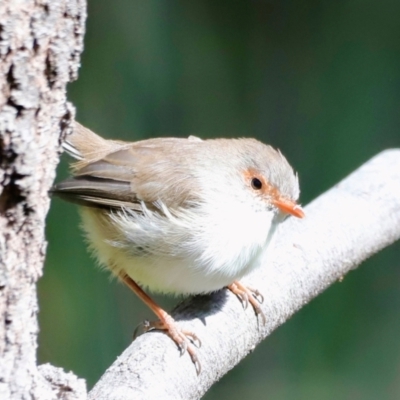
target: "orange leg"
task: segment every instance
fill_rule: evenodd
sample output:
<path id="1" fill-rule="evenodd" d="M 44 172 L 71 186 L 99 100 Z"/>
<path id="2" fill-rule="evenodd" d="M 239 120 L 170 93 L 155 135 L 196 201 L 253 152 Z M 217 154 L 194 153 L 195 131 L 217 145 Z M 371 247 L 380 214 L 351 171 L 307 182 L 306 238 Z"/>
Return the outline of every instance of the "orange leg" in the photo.
<path id="1" fill-rule="evenodd" d="M 183 355 L 186 350 L 188 352 L 196 369 L 198 375 L 201 370 L 201 366 L 192 343 L 199 347 L 201 346 L 201 342 L 195 333 L 181 329 L 174 319 L 151 299 L 135 281 L 127 275 L 121 272 L 120 277 L 125 284 L 150 308 L 159 319 L 160 321 L 148 322 L 143 326 L 146 332 L 150 330 L 157 329 L 165 331 L 168 336 L 177 344 Z"/>
<path id="2" fill-rule="evenodd" d="M 264 299 L 261 293 L 256 289 L 246 286 L 242 284 L 238 281 L 234 281 L 231 285 L 228 286 L 228 289 L 239 298 L 245 309 L 247 308 L 249 303 L 251 304 L 256 314 L 261 316 L 263 324 L 267 323 L 265 315 L 261 309 L 260 304 Z"/>

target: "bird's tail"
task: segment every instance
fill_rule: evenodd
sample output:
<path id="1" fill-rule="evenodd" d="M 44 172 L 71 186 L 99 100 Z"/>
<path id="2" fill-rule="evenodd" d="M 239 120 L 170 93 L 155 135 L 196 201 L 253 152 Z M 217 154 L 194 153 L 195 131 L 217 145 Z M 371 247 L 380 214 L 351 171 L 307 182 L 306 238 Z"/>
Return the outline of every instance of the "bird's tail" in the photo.
<path id="1" fill-rule="evenodd" d="M 71 165 L 73 171 L 78 170 L 89 164 L 97 161 L 101 159 L 106 155 L 114 151 L 119 149 L 124 142 L 104 139 L 86 127 L 75 121 L 73 128 L 73 133 L 67 137 L 62 146 L 67 153 L 77 161 Z"/>

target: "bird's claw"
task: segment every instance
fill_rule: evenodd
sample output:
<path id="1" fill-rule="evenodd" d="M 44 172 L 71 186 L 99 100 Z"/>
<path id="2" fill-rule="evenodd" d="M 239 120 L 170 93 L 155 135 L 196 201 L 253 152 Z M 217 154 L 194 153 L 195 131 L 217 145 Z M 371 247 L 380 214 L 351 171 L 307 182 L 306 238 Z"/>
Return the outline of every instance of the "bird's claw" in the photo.
<path id="1" fill-rule="evenodd" d="M 231 285 L 228 286 L 228 289 L 237 296 L 240 300 L 242 304 L 244 309 L 247 309 L 249 303 L 251 304 L 257 316 L 260 315 L 262 319 L 263 324 L 267 323 L 266 322 L 266 318 L 260 306 L 261 302 L 263 304 L 264 298 L 258 290 L 251 287 L 246 286 L 235 280 Z"/>
<path id="2" fill-rule="evenodd" d="M 162 330 L 175 342 L 178 347 L 181 356 L 187 352 L 191 358 L 196 370 L 197 375 L 201 373 L 201 365 L 199 361 L 195 350 L 192 345 L 198 348 L 201 348 L 201 341 L 195 333 L 190 331 L 184 330 L 179 327 L 171 316 L 167 315 L 162 322 L 161 320 L 155 321 L 151 321 L 145 320 L 135 329 L 134 338 L 137 336 L 138 329 L 142 326 L 145 333 L 154 330 Z"/>

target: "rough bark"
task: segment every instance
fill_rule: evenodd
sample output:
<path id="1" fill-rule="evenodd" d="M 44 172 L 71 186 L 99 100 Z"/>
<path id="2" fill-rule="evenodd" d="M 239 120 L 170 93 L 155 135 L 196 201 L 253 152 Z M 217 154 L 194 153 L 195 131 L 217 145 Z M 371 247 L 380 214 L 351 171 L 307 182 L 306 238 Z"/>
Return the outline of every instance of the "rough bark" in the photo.
<path id="1" fill-rule="evenodd" d="M 196 332 L 203 344 L 197 353 L 203 369 L 198 377 L 188 355 L 181 356 L 172 341 L 164 333 L 152 332 L 137 338 L 106 372 L 90 393 L 88 398 L 97 400 L 154 399 L 199 399 L 213 383 L 230 370 L 262 340 L 300 308 L 367 258 L 400 238 L 400 150 L 389 150 L 378 155 L 305 208 L 306 216 L 304 220 L 288 219 L 277 232 L 275 245 L 263 267 L 244 281 L 260 290 L 266 296 L 262 308 L 267 318 L 266 326 L 259 325 L 251 307 L 244 310 L 237 298 L 227 291 L 221 291 L 210 296 L 200 296 L 185 302 L 176 309 L 173 315 L 185 329 Z"/>
<path id="2" fill-rule="evenodd" d="M 40 372 L 36 365 L 37 336 L 38 332 L 36 282 L 41 275 L 46 247 L 44 232 L 45 217 L 49 207 L 48 191 L 53 181 L 58 160 L 61 137 L 66 134 L 73 115 L 73 108 L 66 102 L 66 84 L 76 78 L 82 46 L 86 11 L 85 0 L 1 0 L 0 5 L 0 316 L 0 399 L 70 399 L 82 397 L 85 391 L 81 381 L 74 381 L 77 391 L 72 386 L 73 379 L 68 375 L 62 385 L 61 371 L 49 367 Z"/>

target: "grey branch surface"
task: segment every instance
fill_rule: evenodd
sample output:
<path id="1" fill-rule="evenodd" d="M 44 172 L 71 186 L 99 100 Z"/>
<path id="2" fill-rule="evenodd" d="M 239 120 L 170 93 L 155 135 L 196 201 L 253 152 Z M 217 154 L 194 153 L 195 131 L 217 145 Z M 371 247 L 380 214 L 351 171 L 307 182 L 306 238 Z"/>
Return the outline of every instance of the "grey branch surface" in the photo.
<path id="1" fill-rule="evenodd" d="M 18 399 L 47 400 L 60 398 L 71 400 L 86 397 L 85 382 L 48 365 L 38 370 L 36 356 L 38 327 L 37 320 L 38 307 L 36 289 L 36 283 L 42 273 L 46 244 L 44 235 L 45 219 L 49 206 L 48 191 L 52 184 L 59 157 L 61 137 L 65 135 L 73 115 L 73 110 L 66 100 L 66 84 L 77 77 L 83 43 L 84 24 L 86 15 L 85 0 L 0 0 L 0 317 L 0 399 Z"/>
<path id="2" fill-rule="evenodd" d="M 372 255 L 400 238 L 400 149 L 393 149 L 379 154 L 331 189 L 319 197 L 305 208 L 306 218 L 302 220 L 291 218 L 284 222 L 277 233 L 275 243 L 262 267 L 244 281 L 261 291 L 265 298 L 262 308 L 267 318 L 266 326 L 260 326 L 250 306 L 245 311 L 237 298 L 226 290 L 207 296 L 196 297 L 179 305 L 173 314 L 184 328 L 195 332 L 202 339 L 202 347 L 197 351 L 203 370 L 198 377 L 187 353 L 181 357 L 176 346 L 164 333 L 150 332 L 141 336 L 133 342 L 106 372 L 89 394 L 89 398 L 98 400 L 159 399 L 198 399 L 219 379 L 255 348 L 258 343 L 309 301 Z"/>

